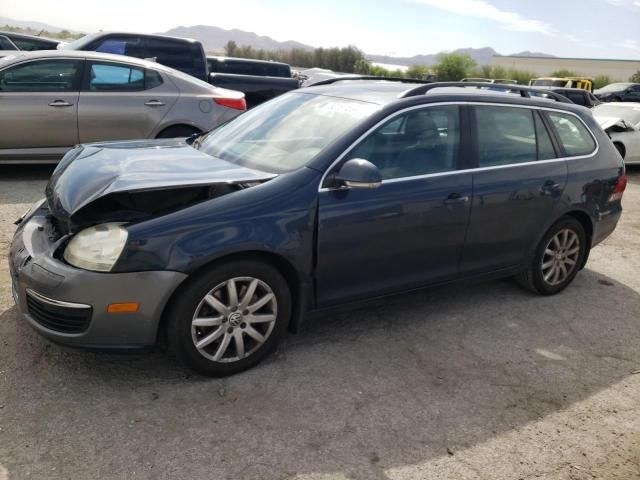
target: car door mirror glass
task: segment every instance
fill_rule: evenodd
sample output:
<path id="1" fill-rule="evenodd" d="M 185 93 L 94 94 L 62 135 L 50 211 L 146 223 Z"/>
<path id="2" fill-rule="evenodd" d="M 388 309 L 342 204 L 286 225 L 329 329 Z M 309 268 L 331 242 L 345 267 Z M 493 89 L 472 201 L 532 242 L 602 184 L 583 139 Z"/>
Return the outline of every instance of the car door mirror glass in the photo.
<path id="1" fill-rule="evenodd" d="M 382 177 L 378 168 L 372 163 L 367 160 L 359 158 L 354 158 L 345 162 L 334 176 L 333 183 L 336 188 L 366 188 L 370 189 L 379 187 L 382 183 Z"/>

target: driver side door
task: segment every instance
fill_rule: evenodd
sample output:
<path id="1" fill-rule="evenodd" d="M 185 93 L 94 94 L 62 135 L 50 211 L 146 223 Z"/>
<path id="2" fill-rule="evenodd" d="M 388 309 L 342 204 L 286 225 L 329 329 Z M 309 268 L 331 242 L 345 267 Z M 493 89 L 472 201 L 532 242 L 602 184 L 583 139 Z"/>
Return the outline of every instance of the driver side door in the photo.
<path id="1" fill-rule="evenodd" d="M 318 305 L 325 306 L 403 290 L 456 278 L 470 212 L 472 189 L 472 174 L 461 170 L 468 155 L 466 135 L 466 110 L 456 105 L 435 105 L 416 108 L 396 114 L 373 129 L 366 137 L 347 152 L 328 173 L 327 179 L 348 159 L 363 158 L 378 166 L 383 180 L 378 189 L 334 188 L 325 180 L 319 192 L 316 282 Z"/>

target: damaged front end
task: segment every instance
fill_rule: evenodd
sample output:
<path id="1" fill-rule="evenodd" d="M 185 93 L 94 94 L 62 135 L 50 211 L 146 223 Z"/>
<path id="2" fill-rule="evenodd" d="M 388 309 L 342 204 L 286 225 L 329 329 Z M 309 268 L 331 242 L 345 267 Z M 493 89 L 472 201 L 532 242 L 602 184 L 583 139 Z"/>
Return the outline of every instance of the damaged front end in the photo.
<path id="1" fill-rule="evenodd" d="M 46 196 L 52 222 L 59 236 L 75 233 L 92 225 L 117 222 L 126 223 L 140 221 L 163 215 L 209 200 L 257 185 L 274 178 L 275 174 L 258 171 L 212 157 L 194 149 L 182 140 L 142 141 L 105 143 L 80 146 L 68 153 L 56 169 L 46 189 Z"/>

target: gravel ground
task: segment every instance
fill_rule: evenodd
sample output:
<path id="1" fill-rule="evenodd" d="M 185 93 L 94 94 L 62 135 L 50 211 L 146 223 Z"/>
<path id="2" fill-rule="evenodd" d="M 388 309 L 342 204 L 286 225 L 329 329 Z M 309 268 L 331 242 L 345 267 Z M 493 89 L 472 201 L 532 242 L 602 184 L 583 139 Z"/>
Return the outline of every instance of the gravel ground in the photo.
<path id="1" fill-rule="evenodd" d="M 552 298 L 533 297 L 507 280 L 438 289 L 392 298 L 379 305 L 316 320 L 299 335 L 289 336 L 277 353 L 259 367 L 223 381 L 194 376 L 159 352 L 135 354 L 101 354 L 65 349 L 48 343 L 18 319 L 11 297 L 6 255 L 14 227 L 11 222 L 41 196 L 50 167 L 1 167 L 0 173 L 0 480 L 37 479 L 291 479 L 304 480 L 353 479 L 640 479 L 640 170 L 632 171 L 624 200 L 625 212 L 616 233 L 594 250 L 587 266 L 568 290 Z"/>

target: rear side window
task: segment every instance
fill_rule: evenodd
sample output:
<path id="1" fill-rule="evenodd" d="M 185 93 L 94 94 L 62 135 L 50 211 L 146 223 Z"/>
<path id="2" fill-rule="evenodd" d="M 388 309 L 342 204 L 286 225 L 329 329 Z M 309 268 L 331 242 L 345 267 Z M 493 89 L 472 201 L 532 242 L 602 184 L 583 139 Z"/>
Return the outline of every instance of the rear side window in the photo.
<path id="1" fill-rule="evenodd" d="M 593 138 L 582 122 L 577 118 L 568 114 L 553 112 L 548 112 L 547 114 L 552 123 L 567 156 L 576 156 L 587 155 L 593 152 L 596 146 Z"/>
<path id="2" fill-rule="evenodd" d="M 160 38 L 146 38 L 147 45 L 145 58 L 151 59 L 159 63 L 181 71 L 198 78 L 203 79 L 205 75 L 206 67 L 203 52 L 199 44 Z"/>
<path id="3" fill-rule="evenodd" d="M 131 37 L 108 37 L 93 44 L 89 49 L 97 52 L 106 53 L 129 56 L 139 58 L 143 58 L 144 54 L 142 40 L 141 38 Z"/>
<path id="4" fill-rule="evenodd" d="M 459 108 L 455 106 L 434 106 L 408 112 L 393 119 L 379 127 L 350 152 L 348 158 L 363 158 L 375 164 L 380 171 L 383 179 L 401 178 L 457 170 L 460 135 Z"/>
<path id="5" fill-rule="evenodd" d="M 479 166 L 483 167 L 513 164 L 535 161 L 537 157 L 537 150 L 533 111 L 525 108 L 500 107 L 488 106 L 478 106 L 474 108 L 478 137 Z"/>
<path id="6" fill-rule="evenodd" d="M 149 89 L 154 88 L 162 84 L 163 82 L 161 75 L 157 71 L 147 69 L 145 73 L 145 89 Z"/>
<path id="7" fill-rule="evenodd" d="M 135 91 L 144 89 L 145 79 L 144 69 L 126 65 L 94 63 L 90 67 L 89 91 L 101 91 L 105 92 L 122 91 Z"/>
<path id="8" fill-rule="evenodd" d="M 79 91 L 79 75 L 82 63 L 78 60 L 43 60 L 20 64 L 6 69 L 0 72 L 0 91 L 7 92 L 60 92 Z"/>

